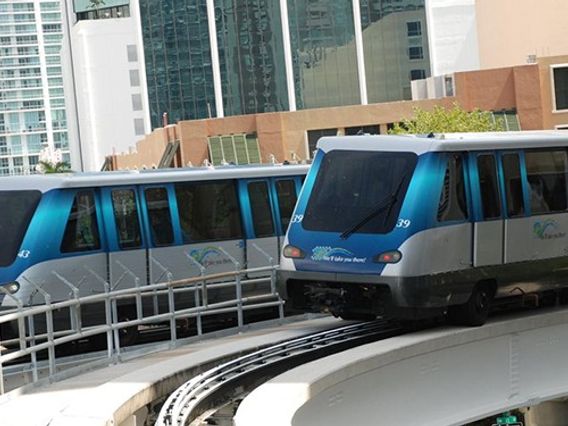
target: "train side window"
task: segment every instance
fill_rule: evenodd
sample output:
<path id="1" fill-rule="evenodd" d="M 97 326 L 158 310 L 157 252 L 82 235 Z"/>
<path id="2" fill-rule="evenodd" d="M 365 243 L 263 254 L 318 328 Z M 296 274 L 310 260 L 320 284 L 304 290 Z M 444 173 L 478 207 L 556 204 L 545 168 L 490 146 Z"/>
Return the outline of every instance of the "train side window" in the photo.
<path id="1" fill-rule="evenodd" d="M 142 242 L 136 202 L 136 197 L 134 191 L 129 189 L 112 190 L 112 201 L 119 246 L 122 249 L 141 248 Z"/>
<path id="2" fill-rule="evenodd" d="M 150 188 L 145 190 L 145 196 L 151 230 L 152 240 L 155 246 L 164 246 L 172 244 L 174 239 L 173 234 L 168 196 L 166 188 Z"/>
<path id="3" fill-rule="evenodd" d="M 175 190 L 184 242 L 194 242 L 238 239 L 242 239 L 242 226 L 235 185 L 233 181 L 220 181 L 218 182 L 205 182 L 176 184 Z"/>
<path id="4" fill-rule="evenodd" d="M 468 218 L 468 214 L 465 187 L 463 157 L 459 154 L 452 154 L 448 159 L 443 185 L 440 197 L 437 215 L 438 221 L 443 222 L 448 221 L 465 220 Z"/>
<path id="5" fill-rule="evenodd" d="M 274 226 L 267 184 L 265 181 L 257 181 L 248 184 L 248 190 L 251 208 L 254 231 L 257 238 L 272 236 L 275 234 L 274 230 Z"/>
<path id="6" fill-rule="evenodd" d="M 568 171 L 568 160 L 566 151 L 562 150 L 548 151 L 540 151 L 526 152 L 525 157 L 528 181 L 530 185 L 531 197 L 531 208 L 532 214 L 537 214 L 566 211 L 567 207 L 567 192 L 566 175 Z"/>
<path id="7" fill-rule="evenodd" d="M 99 250 L 101 246 L 100 241 L 95 202 L 93 191 L 80 191 L 75 196 L 73 203 L 67 222 L 63 238 L 60 249 L 62 253 Z"/>
<path id="8" fill-rule="evenodd" d="M 278 180 L 276 183 L 276 188 L 278 200 L 280 219 L 281 219 L 282 233 L 285 234 L 287 230 L 297 199 L 295 184 L 294 180 Z"/>
<path id="9" fill-rule="evenodd" d="M 505 183 L 505 191 L 507 206 L 507 211 L 508 217 L 516 217 L 523 216 L 525 212 L 520 167 L 520 160 L 518 154 L 506 154 L 502 156 L 502 160 Z"/>
<path id="10" fill-rule="evenodd" d="M 494 155 L 478 155 L 477 160 L 478 171 L 483 217 L 485 219 L 493 219 L 501 217 L 501 205 L 499 187 L 497 176 L 496 162 Z"/>

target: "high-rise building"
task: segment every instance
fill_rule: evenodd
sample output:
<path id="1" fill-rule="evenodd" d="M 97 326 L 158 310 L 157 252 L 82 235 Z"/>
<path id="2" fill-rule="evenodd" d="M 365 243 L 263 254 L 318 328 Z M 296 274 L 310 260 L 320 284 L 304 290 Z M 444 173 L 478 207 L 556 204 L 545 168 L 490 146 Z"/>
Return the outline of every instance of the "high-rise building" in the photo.
<path id="1" fill-rule="evenodd" d="M 40 152 L 43 148 L 60 149 L 63 161 L 69 161 L 69 145 L 61 65 L 62 23 L 61 5 L 59 0 L 0 0 L 0 175 L 33 173 L 38 162 Z"/>
<path id="2" fill-rule="evenodd" d="M 150 130 L 144 61 L 137 5 L 138 1 L 120 0 L 64 0 L 66 42 L 64 46 L 64 82 L 67 93 L 66 104 L 68 109 L 72 164 L 76 170 L 91 171 L 101 170 L 105 163 L 105 156 L 112 152 L 125 152 Z"/>
<path id="3" fill-rule="evenodd" d="M 335 106 L 363 104 L 411 98 L 410 80 L 430 76 L 430 61 L 424 0 L 354 0 L 347 2 L 322 0 L 139 0 L 148 87 L 150 114 L 153 127 L 163 126 L 165 112 L 170 122 L 191 119 Z"/>

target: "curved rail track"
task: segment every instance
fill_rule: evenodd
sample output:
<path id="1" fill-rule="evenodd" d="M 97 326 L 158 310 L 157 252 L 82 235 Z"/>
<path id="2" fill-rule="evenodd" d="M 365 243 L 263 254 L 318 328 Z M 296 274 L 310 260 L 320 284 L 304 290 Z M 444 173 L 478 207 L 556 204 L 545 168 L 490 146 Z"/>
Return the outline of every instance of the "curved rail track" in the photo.
<path id="1" fill-rule="evenodd" d="M 400 325 L 384 320 L 369 322 L 341 327 L 281 342 L 227 362 L 190 379 L 170 395 L 162 407 L 155 425 L 160 426 L 180 426 L 200 424 L 222 407 L 240 400 L 256 387 L 290 368 L 366 343 L 402 334 L 406 331 Z"/>

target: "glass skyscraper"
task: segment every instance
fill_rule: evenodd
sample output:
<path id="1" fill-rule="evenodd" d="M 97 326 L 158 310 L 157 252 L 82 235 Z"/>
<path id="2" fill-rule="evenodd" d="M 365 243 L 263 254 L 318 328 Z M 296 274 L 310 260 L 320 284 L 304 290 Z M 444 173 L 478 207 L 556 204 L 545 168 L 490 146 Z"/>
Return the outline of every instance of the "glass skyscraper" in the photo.
<path id="1" fill-rule="evenodd" d="M 0 175 L 29 173 L 33 173 L 38 162 L 41 149 L 47 147 L 61 150 L 64 161 L 69 161 L 69 150 L 60 53 L 63 35 L 62 28 L 61 6 L 59 0 L 0 0 Z"/>
<path id="2" fill-rule="evenodd" d="M 151 115 L 152 127 L 162 126 L 163 113 L 168 113 L 169 121 L 313 108 L 410 99 L 410 80 L 429 76 L 430 68 L 424 0 L 356 0 L 340 2 L 333 0 L 139 0 Z"/>

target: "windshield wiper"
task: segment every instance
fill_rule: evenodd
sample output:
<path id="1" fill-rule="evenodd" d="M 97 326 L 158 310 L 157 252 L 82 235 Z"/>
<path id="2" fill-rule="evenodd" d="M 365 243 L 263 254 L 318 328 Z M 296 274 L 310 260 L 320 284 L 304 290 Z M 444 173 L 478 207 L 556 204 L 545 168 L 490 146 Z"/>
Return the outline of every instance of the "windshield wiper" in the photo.
<path id="1" fill-rule="evenodd" d="M 395 191 L 382 200 L 370 209 L 370 213 L 362 219 L 351 226 L 344 231 L 340 236 L 341 239 L 347 239 L 351 235 L 362 227 L 375 217 L 382 211 L 388 207 L 388 211 L 383 222 L 383 227 L 392 211 L 394 205 L 398 199 L 399 194 L 403 184 L 405 182 L 407 175 L 404 175 L 401 180 Z"/>

